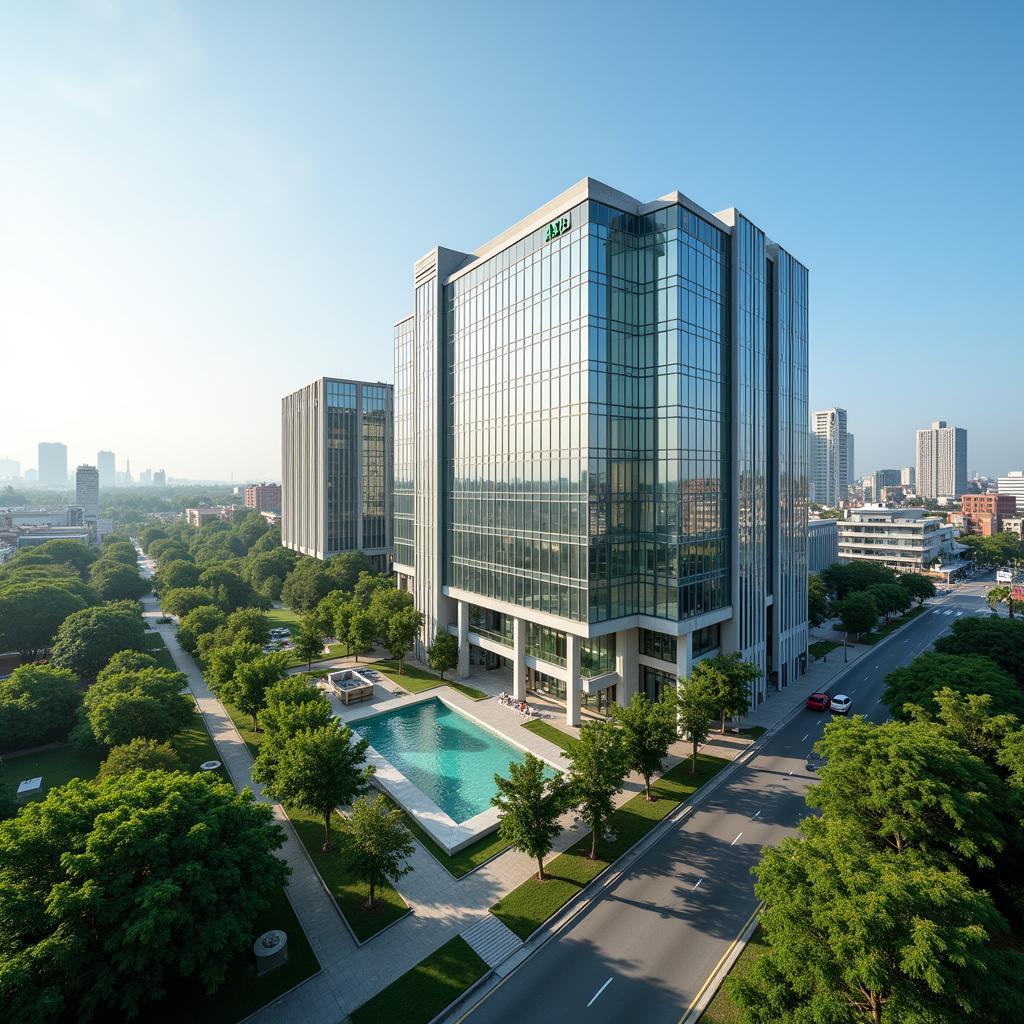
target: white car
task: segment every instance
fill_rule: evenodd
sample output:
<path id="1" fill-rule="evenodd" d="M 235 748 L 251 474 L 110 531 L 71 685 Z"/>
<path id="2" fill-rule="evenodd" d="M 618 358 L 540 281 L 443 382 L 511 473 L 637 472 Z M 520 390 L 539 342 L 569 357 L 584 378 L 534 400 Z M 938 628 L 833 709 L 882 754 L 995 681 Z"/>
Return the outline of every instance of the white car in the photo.
<path id="1" fill-rule="evenodd" d="M 850 709 L 852 701 L 849 696 L 842 694 L 835 694 L 831 700 L 830 709 L 833 713 L 842 714 L 846 714 Z"/>

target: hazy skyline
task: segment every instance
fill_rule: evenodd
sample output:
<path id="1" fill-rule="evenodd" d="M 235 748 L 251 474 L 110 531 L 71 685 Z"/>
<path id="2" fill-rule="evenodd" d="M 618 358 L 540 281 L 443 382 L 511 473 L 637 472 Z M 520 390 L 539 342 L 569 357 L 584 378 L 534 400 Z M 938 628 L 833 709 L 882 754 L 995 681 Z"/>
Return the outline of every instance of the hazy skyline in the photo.
<path id="1" fill-rule="evenodd" d="M 1024 91 L 1016 43 L 1024 20 L 1015 5 L 629 5 L 521 5 L 500 10 L 468 4 L 392 5 L 93 2 L 5 5 L 0 17 L 0 337 L 3 341 L 0 453 L 34 468 L 38 441 L 64 441 L 71 468 L 107 447 L 139 469 L 165 467 L 169 476 L 278 478 L 281 396 L 322 375 L 392 381 L 392 324 L 410 310 L 412 263 L 435 244 L 471 251 L 586 174 L 647 200 L 677 188 L 711 211 L 734 205 L 774 232 L 811 271 L 811 409 L 843 406 L 856 439 L 858 471 L 913 465 L 915 431 L 940 418 L 968 430 L 969 469 L 996 475 L 1024 464 L 1024 417 L 1014 387 L 1022 370 L 1018 238 L 1024 223 L 1020 105 Z"/>

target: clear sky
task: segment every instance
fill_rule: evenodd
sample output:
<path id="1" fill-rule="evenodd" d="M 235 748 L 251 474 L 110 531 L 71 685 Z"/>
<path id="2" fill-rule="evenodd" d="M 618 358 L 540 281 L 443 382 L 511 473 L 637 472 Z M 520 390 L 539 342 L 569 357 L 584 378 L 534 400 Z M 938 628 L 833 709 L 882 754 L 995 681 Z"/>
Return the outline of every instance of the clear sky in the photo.
<path id="1" fill-rule="evenodd" d="M 73 466 L 106 446 L 138 468 L 165 466 L 172 476 L 238 478 L 279 476 L 279 398 L 319 375 L 392 380 L 392 324 L 410 309 L 412 263 L 435 243 L 470 251 L 587 174 L 645 200 L 678 189 L 712 211 L 736 205 L 811 268 L 811 407 L 845 406 L 855 435 L 858 473 L 912 462 L 914 429 L 940 417 L 969 430 L 969 469 L 992 474 L 1024 466 L 1024 283 L 1024 71 L 1021 5 L 1013 3 L 518 3 L 116 2 L 9 2 L 0 7 L 0 451 L 34 467 L 38 440 L 64 440 Z"/>

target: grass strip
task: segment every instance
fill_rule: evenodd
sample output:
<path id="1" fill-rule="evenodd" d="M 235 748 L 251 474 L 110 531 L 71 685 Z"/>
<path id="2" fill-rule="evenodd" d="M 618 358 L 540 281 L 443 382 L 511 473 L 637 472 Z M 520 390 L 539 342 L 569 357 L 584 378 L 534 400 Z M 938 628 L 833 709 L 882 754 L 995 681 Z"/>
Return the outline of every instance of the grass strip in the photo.
<path id="1" fill-rule="evenodd" d="M 484 836 L 455 854 L 449 855 L 414 819 L 403 810 L 403 821 L 415 837 L 440 864 L 455 878 L 460 878 L 509 847 L 498 836 L 497 832 Z"/>
<path id="2" fill-rule="evenodd" d="M 440 686 L 447 685 L 474 700 L 486 699 L 489 695 L 475 688 L 454 681 L 444 680 L 431 671 L 415 664 L 405 663 L 403 674 L 399 674 L 397 661 L 393 659 L 386 659 L 373 663 L 371 667 L 381 672 L 408 693 L 419 693 Z"/>
<path id="3" fill-rule="evenodd" d="M 19 806 L 32 800 L 41 799 L 50 788 L 63 785 L 73 778 L 92 779 L 105 755 L 100 749 L 80 750 L 71 744 L 57 748 L 30 755 L 16 756 L 7 755 L 0 760 L 0 793 L 18 802 Z M 41 789 L 19 797 L 15 795 L 20 781 L 42 776 Z"/>
<path id="4" fill-rule="evenodd" d="M 531 877 L 489 909 L 524 940 L 608 866 L 631 847 L 677 806 L 728 764 L 727 760 L 699 753 L 695 772 L 691 774 L 689 759 L 678 764 L 653 785 L 654 802 L 648 802 L 642 793 L 633 797 L 613 814 L 607 826 L 614 838 L 599 840 L 597 860 L 587 859 L 591 841 L 588 833 L 567 851 L 553 859 L 545 868 L 549 878 L 542 883 Z"/>
<path id="5" fill-rule="evenodd" d="M 400 1021 L 404 1024 L 427 1024 L 455 999 L 488 971 L 487 965 L 462 938 L 457 936 L 431 954 L 352 1013 L 350 1018 L 353 1024 L 380 1024 Z"/>
<path id="6" fill-rule="evenodd" d="M 739 1008 L 732 999 L 730 993 L 730 983 L 745 976 L 760 957 L 764 955 L 768 948 L 759 925 L 754 932 L 701 1017 L 702 1024 L 738 1024 L 742 1019 Z"/>
<path id="7" fill-rule="evenodd" d="M 832 640 L 819 640 L 809 646 L 809 651 L 814 658 L 822 658 L 833 650 L 842 646 L 840 643 Z"/>
<path id="8" fill-rule="evenodd" d="M 873 645 L 899 628 L 912 620 L 927 610 L 924 606 L 917 606 L 900 617 L 881 627 L 862 636 L 858 642 L 868 645 Z"/>
<path id="9" fill-rule="evenodd" d="M 563 750 L 569 750 L 575 741 L 574 737 L 560 729 L 542 720 L 532 720 L 521 723 L 522 727 L 557 746 Z"/>
<path id="10" fill-rule="evenodd" d="M 156 660 L 158 666 L 174 672 L 179 671 L 161 634 L 155 631 L 147 631 L 143 636 L 146 652 Z"/>
<path id="11" fill-rule="evenodd" d="M 759 738 L 767 731 L 765 727 L 756 726 L 739 729 L 736 734 L 738 736 L 755 740 Z"/>

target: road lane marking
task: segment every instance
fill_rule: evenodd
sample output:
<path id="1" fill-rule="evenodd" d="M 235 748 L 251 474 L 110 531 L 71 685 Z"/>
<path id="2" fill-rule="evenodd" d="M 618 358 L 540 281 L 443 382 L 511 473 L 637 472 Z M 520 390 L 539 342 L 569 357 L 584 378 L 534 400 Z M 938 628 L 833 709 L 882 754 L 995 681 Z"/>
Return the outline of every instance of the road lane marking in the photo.
<path id="1" fill-rule="evenodd" d="M 736 837 L 730 844 L 730 846 L 735 845 L 735 844 L 739 839 L 742 836 L 743 832 L 740 832 Z"/>
<path id="2" fill-rule="evenodd" d="M 759 810 L 753 815 L 753 820 L 760 816 L 761 812 L 763 811 Z"/>
<path id="3" fill-rule="evenodd" d="M 696 884 L 693 887 L 694 892 L 700 885 L 703 880 L 703 876 L 702 878 L 698 880 Z"/>
<path id="4" fill-rule="evenodd" d="M 801 741 L 802 742 L 806 741 L 806 740 L 809 736 L 809 734 L 805 734 Z"/>
<path id="5" fill-rule="evenodd" d="M 587 1004 L 587 1009 L 593 1004 L 609 985 L 613 979 L 611 976 L 605 982 L 598 990 Z"/>

